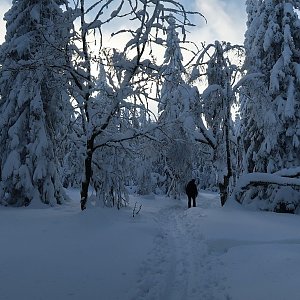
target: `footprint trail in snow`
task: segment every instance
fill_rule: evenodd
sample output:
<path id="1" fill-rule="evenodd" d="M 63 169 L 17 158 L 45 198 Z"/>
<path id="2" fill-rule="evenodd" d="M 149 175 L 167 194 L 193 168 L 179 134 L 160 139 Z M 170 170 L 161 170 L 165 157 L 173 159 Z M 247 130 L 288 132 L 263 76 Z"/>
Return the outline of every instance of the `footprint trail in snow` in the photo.
<path id="1" fill-rule="evenodd" d="M 140 271 L 140 278 L 135 299 L 148 300 L 199 300 L 203 299 L 216 300 L 228 299 L 226 295 L 225 279 L 218 275 L 214 270 L 214 266 L 221 264 L 217 256 L 212 256 L 209 252 L 209 248 L 207 242 L 199 230 L 193 224 L 193 218 L 205 218 L 205 213 L 203 209 L 198 207 L 187 210 L 183 205 L 167 207 L 160 210 L 158 220 L 161 231 L 159 235 L 155 238 L 153 249 L 144 263 Z"/>

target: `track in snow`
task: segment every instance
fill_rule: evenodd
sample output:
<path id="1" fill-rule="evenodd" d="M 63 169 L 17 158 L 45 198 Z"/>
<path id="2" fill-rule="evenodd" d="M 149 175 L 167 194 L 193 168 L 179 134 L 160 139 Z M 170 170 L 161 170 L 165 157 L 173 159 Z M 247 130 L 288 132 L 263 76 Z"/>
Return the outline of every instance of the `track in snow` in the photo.
<path id="1" fill-rule="evenodd" d="M 201 218 L 205 216 L 205 211 L 201 208 L 194 208 L 187 210 L 181 203 L 174 206 L 164 208 L 158 212 L 158 220 L 161 231 L 159 235 L 155 238 L 153 250 L 149 254 L 140 271 L 140 277 L 137 294 L 134 299 L 149 300 L 217 300 L 228 299 L 224 285 L 224 279 L 217 275 L 213 269 L 215 264 L 219 263 L 217 255 L 211 255 L 206 241 L 200 230 L 191 223 L 190 216 L 194 213 Z"/>

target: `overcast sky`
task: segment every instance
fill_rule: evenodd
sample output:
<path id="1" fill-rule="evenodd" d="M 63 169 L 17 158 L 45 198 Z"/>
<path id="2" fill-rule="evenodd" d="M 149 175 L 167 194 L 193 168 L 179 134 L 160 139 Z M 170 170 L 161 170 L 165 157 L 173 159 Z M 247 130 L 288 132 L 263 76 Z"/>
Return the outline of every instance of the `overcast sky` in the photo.
<path id="1" fill-rule="evenodd" d="M 246 17 L 245 6 L 245 0 L 179 0 L 180 3 L 186 3 L 187 10 L 196 10 L 202 13 L 207 18 L 207 24 L 199 18 L 196 25 L 197 25 L 189 39 L 200 42 L 204 41 L 209 43 L 218 40 L 224 40 L 229 42 L 242 44 L 244 37 Z M 5 23 L 3 20 L 4 13 L 8 10 L 11 5 L 11 0 L 0 0 L 0 42 L 4 42 L 5 30 Z"/>

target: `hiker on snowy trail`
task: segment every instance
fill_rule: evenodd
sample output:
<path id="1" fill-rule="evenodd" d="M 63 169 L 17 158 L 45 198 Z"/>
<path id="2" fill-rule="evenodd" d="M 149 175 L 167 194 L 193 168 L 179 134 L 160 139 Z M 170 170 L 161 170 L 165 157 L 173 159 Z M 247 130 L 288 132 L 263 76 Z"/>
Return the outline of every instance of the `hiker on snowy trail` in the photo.
<path id="1" fill-rule="evenodd" d="M 196 187 L 195 179 L 192 179 L 186 186 L 186 193 L 188 197 L 188 208 L 191 208 L 191 200 L 193 200 L 193 207 L 196 207 L 196 198 L 198 194 L 197 185 Z"/>

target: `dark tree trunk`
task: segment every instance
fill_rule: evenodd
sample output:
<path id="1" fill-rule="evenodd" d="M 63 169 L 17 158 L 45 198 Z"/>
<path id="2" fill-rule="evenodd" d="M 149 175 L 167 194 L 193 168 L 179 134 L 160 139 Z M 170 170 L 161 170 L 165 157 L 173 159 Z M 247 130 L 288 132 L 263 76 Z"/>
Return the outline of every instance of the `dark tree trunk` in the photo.
<path id="1" fill-rule="evenodd" d="M 219 185 L 220 195 L 221 204 L 223 207 L 226 202 L 228 198 L 228 193 L 229 181 L 230 177 L 227 175 L 228 176 L 224 176 L 224 183 L 220 183 Z"/>
<path id="2" fill-rule="evenodd" d="M 84 93 L 83 97 L 84 99 L 84 107 L 85 117 L 88 124 L 89 120 L 90 122 L 88 105 L 89 105 L 92 87 L 91 80 L 91 66 L 90 59 L 88 51 L 87 32 L 85 28 L 85 0 L 80 0 L 81 10 L 81 26 L 82 24 L 81 34 L 82 44 L 84 57 L 86 72 L 87 91 L 85 91 L 84 85 L 79 85 L 81 89 Z M 84 164 L 84 178 L 82 182 L 81 191 L 81 200 L 80 202 L 81 206 L 81 210 L 86 209 L 86 205 L 88 197 L 88 190 L 92 176 L 92 161 L 94 141 L 94 136 L 87 139 L 86 150 L 86 156 Z M 83 121 L 84 130 L 86 130 L 85 123 Z"/>
<path id="3" fill-rule="evenodd" d="M 229 189 L 230 179 L 233 175 L 231 159 L 230 138 L 229 121 L 230 123 L 230 107 L 228 106 L 227 105 L 226 118 L 224 122 L 225 139 L 226 151 L 226 161 L 227 173 L 223 178 L 223 183 L 219 183 L 220 197 L 221 201 L 221 205 L 224 206 L 228 198 L 229 194 Z M 229 95 L 228 98 L 230 97 Z"/>
<path id="4" fill-rule="evenodd" d="M 82 210 L 86 209 L 86 205 L 88 197 L 88 190 L 92 176 L 92 165 L 93 145 L 93 140 L 91 139 L 87 141 L 87 148 L 86 157 L 84 163 L 84 180 L 82 181 L 81 192 L 81 200 L 80 202 L 81 206 L 81 210 Z"/>

